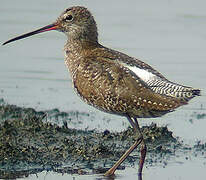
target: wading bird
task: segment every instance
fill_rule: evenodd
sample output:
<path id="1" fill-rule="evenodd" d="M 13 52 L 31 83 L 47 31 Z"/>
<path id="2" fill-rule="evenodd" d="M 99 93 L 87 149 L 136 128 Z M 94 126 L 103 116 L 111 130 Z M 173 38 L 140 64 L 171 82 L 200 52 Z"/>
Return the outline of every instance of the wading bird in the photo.
<path id="1" fill-rule="evenodd" d="M 118 166 L 122 163 L 135 148 L 140 144 L 140 156 L 138 173 L 141 175 L 144 162 L 146 155 L 146 147 L 137 119 L 140 118 L 150 118 L 159 117 L 174 110 L 180 106 L 184 105 L 194 97 L 200 95 L 200 90 L 174 83 L 168 80 L 160 73 L 147 64 L 137 59 L 120 52 L 105 47 L 98 42 L 98 35 L 96 23 L 92 15 L 85 7 L 76 6 L 67 9 L 59 16 L 55 22 L 37 30 L 17 37 L 7 41 L 2 45 L 36 34 L 52 30 L 56 30 L 64 33 L 67 37 L 67 41 L 64 48 L 65 54 L 65 63 L 71 75 L 74 87 L 76 91 L 85 102 L 103 111 L 119 115 L 124 116 L 128 119 L 132 127 L 139 133 L 139 137 L 135 142 L 116 163 L 116 164 L 105 173 L 105 176 L 113 175 Z"/>

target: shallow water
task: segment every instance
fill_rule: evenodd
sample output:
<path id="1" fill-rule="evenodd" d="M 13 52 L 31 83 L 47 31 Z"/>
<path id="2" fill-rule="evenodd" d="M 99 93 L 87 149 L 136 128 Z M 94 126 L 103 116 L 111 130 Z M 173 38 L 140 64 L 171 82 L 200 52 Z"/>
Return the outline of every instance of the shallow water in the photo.
<path id="1" fill-rule="evenodd" d="M 206 113 L 205 92 L 206 88 L 205 77 L 205 62 L 206 56 L 205 52 L 206 42 L 206 15 L 205 8 L 206 2 L 202 0 L 193 1 L 191 0 L 184 0 L 180 1 L 176 0 L 138 1 L 115 1 L 101 2 L 92 0 L 88 1 L 59 1 L 55 0 L 51 1 L 46 0 L 42 1 L 12 1 L 2 0 L 0 9 L 1 13 L 0 20 L 1 25 L 0 32 L 1 33 L 0 40 L 2 43 L 15 36 L 38 28 L 53 22 L 60 13 L 66 8 L 73 5 L 83 5 L 89 8 L 93 12 L 99 28 L 100 42 L 104 45 L 141 59 L 145 61 L 157 69 L 169 79 L 185 85 L 201 88 L 204 96 L 198 97 L 191 101 L 189 105 L 180 108 L 175 112 L 158 119 L 140 121 L 140 125 L 149 124 L 153 121 L 160 125 L 168 125 L 169 130 L 173 131 L 175 136 L 179 136 L 187 144 L 192 145 L 199 141 L 203 143 L 206 141 L 205 135 L 206 117 L 198 118 L 201 114 Z M 64 64 L 63 45 L 65 41 L 65 35 L 55 32 L 49 33 L 44 33 L 10 44 L 6 46 L 0 47 L 0 97 L 5 99 L 10 104 L 14 104 L 26 107 L 32 107 L 38 110 L 44 110 L 56 108 L 64 111 L 71 110 L 90 114 L 90 118 L 85 121 L 81 116 L 76 119 L 82 123 L 72 124 L 72 127 L 102 130 L 107 129 L 117 131 L 124 129 L 129 125 L 123 118 L 103 113 L 83 103 L 74 93 L 71 83 L 71 79 Z M 181 157 L 183 153 L 173 161 L 169 161 L 167 166 L 145 168 L 143 179 L 153 179 L 155 175 L 159 179 L 193 179 L 197 177 L 193 172 L 197 173 L 200 180 L 206 176 L 204 172 L 206 161 L 205 162 L 206 153 L 201 157 L 195 157 L 191 154 L 191 159 L 187 160 Z M 127 167 L 125 171 L 117 172 L 117 179 L 132 179 L 136 178 L 136 168 Z M 69 179 L 102 179 L 96 176 L 80 176 L 64 175 Z M 53 173 L 46 174 L 40 173 L 39 180 L 48 177 L 51 179 L 57 176 Z M 37 176 L 31 176 L 27 179 L 37 179 Z"/>

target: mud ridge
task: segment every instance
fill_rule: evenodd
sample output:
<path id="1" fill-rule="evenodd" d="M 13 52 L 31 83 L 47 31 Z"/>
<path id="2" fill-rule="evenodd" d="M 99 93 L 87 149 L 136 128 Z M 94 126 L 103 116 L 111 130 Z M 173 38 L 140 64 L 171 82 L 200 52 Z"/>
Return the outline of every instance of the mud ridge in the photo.
<path id="1" fill-rule="evenodd" d="M 68 128 L 68 124 L 66 121 L 62 127 L 45 121 L 47 113 L 42 111 L 38 112 L 31 108 L 23 108 L 2 103 L 0 107 L 0 178 L 5 178 L 9 179 L 21 177 L 26 177 L 30 174 L 38 173 L 45 170 L 49 171 L 60 172 L 58 173 L 80 174 L 103 173 L 128 149 L 138 136 L 138 134 L 135 134 L 131 128 L 121 132 L 116 133 L 106 130 L 103 132 L 98 132 L 94 130 L 80 130 Z M 154 124 L 151 125 L 142 127 L 143 134 L 148 147 L 148 153 L 146 162 L 146 166 L 152 165 L 155 163 L 161 163 L 166 164 L 168 158 L 175 155 L 176 150 L 184 147 L 178 139 L 174 137 L 171 131 L 169 131 L 167 127 L 158 127 Z M 133 166 L 137 164 L 139 157 L 139 150 L 135 151 L 119 169 L 123 169 L 127 166 Z M 201 144 L 194 148 L 198 149 L 205 150 L 205 145 Z"/>

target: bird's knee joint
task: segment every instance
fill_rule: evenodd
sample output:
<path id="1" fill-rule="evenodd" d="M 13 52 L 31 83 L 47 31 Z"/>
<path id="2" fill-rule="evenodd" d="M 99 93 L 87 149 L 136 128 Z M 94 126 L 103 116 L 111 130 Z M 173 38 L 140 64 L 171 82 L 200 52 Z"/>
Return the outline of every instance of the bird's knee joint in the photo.
<path id="1" fill-rule="evenodd" d="M 147 149 L 147 147 L 143 140 L 142 141 L 140 149 L 142 151 L 146 151 Z"/>

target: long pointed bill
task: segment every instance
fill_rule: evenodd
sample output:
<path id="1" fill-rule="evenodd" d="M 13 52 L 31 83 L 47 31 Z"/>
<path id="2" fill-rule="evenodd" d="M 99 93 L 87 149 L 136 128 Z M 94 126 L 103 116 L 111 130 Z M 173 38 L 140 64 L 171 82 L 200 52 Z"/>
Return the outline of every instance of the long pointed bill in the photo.
<path id="1" fill-rule="evenodd" d="M 2 44 L 3 45 L 5 45 L 11 42 L 21 39 L 34 35 L 40 33 L 52 30 L 54 30 L 58 29 L 58 25 L 56 24 L 51 24 L 49 25 L 48 25 L 37 30 L 24 34 L 20 36 L 18 36 L 7 41 Z"/>

